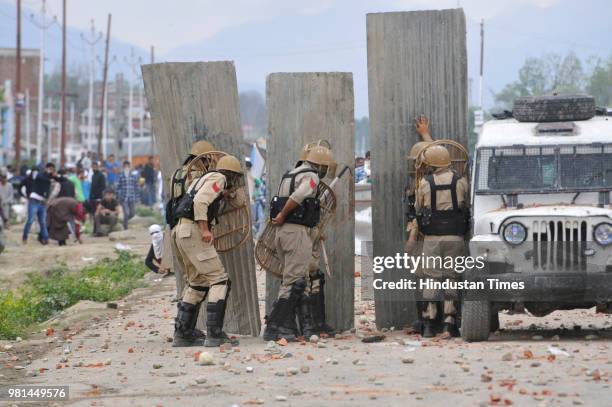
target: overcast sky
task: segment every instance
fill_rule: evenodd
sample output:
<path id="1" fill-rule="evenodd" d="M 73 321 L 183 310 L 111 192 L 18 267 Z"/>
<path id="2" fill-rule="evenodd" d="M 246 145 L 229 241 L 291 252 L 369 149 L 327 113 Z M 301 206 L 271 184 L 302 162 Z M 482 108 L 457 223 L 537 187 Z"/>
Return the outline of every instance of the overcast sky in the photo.
<path id="1" fill-rule="evenodd" d="M 85 66 L 89 54 L 79 35 L 89 29 L 91 18 L 95 19 L 97 30 L 104 30 L 108 13 L 113 13 L 111 55 L 117 55 L 117 62 L 111 65 L 111 73 L 128 70 L 125 59 L 132 47 L 147 63 L 149 47 L 154 44 L 156 61 L 188 61 L 235 60 L 240 91 L 254 89 L 264 93 L 266 75 L 273 72 L 310 71 L 344 71 L 353 73 L 355 86 L 355 110 L 358 117 L 368 114 L 367 91 L 366 13 L 375 12 L 464 7 L 467 20 L 468 75 L 474 84 L 478 83 L 479 47 L 479 21 L 485 18 L 485 109 L 494 105 L 493 94 L 515 79 L 519 69 L 527 57 L 538 57 L 550 53 L 566 54 L 573 51 L 585 60 L 592 56 L 607 57 L 611 55 L 612 0 L 297 0 L 68 0 L 68 59 L 71 66 Z M 0 0 L 0 46 L 15 47 L 15 0 Z M 31 12 L 40 10 L 41 0 L 22 0 L 24 8 L 23 47 L 37 48 L 39 43 L 39 31 L 27 18 Z M 61 52 L 61 35 L 57 26 L 48 31 L 49 69 L 58 69 Z M 61 0 L 48 0 L 49 14 L 61 15 Z M 477 88 L 473 85 L 470 101 L 477 101 Z M 101 56 L 104 50 L 100 41 L 95 52 Z"/>
<path id="2" fill-rule="evenodd" d="M 113 37 L 146 48 L 154 44 L 161 55 L 175 48 L 208 39 L 223 30 L 249 23 L 270 21 L 282 16 L 306 15 L 313 16 L 324 13 L 342 0 L 153 0 L 68 0 L 68 20 L 72 27 L 88 29 L 92 18 L 96 21 L 99 27 L 105 26 L 108 12 L 113 14 Z M 463 6 L 469 18 L 478 21 L 482 18 L 490 18 L 520 8 L 526 4 L 544 8 L 555 6 L 558 0 L 386 0 L 373 1 L 354 0 L 354 4 L 366 5 L 373 11 L 393 9 L 444 8 Z M 61 17 L 62 0 L 47 0 L 49 11 Z M 23 6 L 33 9 L 40 9 L 41 0 L 22 0 Z M 15 4 L 15 0 L 0 0 L 2 3 Z"/>

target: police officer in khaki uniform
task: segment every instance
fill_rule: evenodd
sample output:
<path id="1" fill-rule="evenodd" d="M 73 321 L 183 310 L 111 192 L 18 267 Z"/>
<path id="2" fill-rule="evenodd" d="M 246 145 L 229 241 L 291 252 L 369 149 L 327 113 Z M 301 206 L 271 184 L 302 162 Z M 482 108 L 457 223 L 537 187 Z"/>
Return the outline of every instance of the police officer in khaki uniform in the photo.
<path id="1" fill-rule="evenodd" d="M 283 268 L 283 276 L 278 298 L 274 304 L 271 313 L 266 318 L 266 327 L 263 340 L 277 340 L 283 338 L 289 341 L 294 341 L 299 331 L 295 322 L 297 314 L 300 321 L 300 333 L 307 338 L 314 334 L 309 291 L 309 267 L 312 260 L 313 241 L 310 229 L 317 226 L 320 215 L 317 196 L 318 192 L 319 179 L 326 175 L 329 166 L 333 161 L 331 151 L 325 146 L 314 146 L 308 153 L 304 162 L 283 176 L 279 188 L 278 195 L 274 197 L 271 203 L 271 213 L 272 223 L 277 226 L 275 241 Z"/>
<path id="2" fill-rule="evenodd" d="M 469 227 L 469 215 L 468 211 L 469 199 L 468 183 L 465 177 L 460 177 L 450 169 L 451 159 L 448 151 L 444 146 L 434 144 L 426 147 L 421 153 L 422 163 L 427 169 L 427 175 L 420 180 L 416 198 L 417 216 L 419 231 L 424 235 L 423 252 L 424 256 L 435 256 L 443 259 L 447 256 L 453 257 L 466 255 L 465 237 Z M 423 337 L 431 337 L 435 335 L 432 324 L 438 314 L 436 300 L 444 293 L 443 309 L 444 317 L 444 325 L 443 332 L 445 337 L 458 336 L 458 331 L 456 323 L 456 305 L 457 294 L 453 289 L 443 293 L 439 293 L 434 290 L 423 290 L 423 299 L 428 302 L 422 311 L 424 320 Z M 441 281 L 457 278 L 456 271 L 433 267 L 425 267 L 422 271 L 423 277 Z"/>
<path id="3" fill-rule="evenodd" d="M 188 284 L 182 300 L 179 304 L 179 309 L 175 322 L 175 333 L 173 346 L 201 346 L 203 341 L 193 331 L 198 308 L 208 294 L 207 315 L 207 335 L 203 345 L 209 347 L 215 347 L 227 342 L 237 345 L 238 341 L 229 339 L 222 329 L 231 282 L 213 244 L 213 235 L 211 231 L 223 200 L 231 199 L 231 189 L 238 186 L 243 173 L 240 163 L 235 157 L 227 155 L 221 158 L 218 162 L 215 170 L 209 171 L 191 184 L 182 202 L 192 198 L 191 212 L 188 206 L 179 206 L 180 220 L 173 233 Z"/>
<path id="4" fill-rule="evenodd" d="M 320 234 L 317 227 L 310 229 L 310 235 L 313 240 L 311 260 L 309 264 L 310 294 L 310 303 L 313 329 L 313 333 L 319 335 L 323 333 L 331 336 L 335 334 L 335 330 L 326 322 L 325 297 L 325 293 L 324 289 L 325 283 L 325 274 L 319 267 L 321 259 L 321 246 L 323 242 L 319 237 L 319 241 L 315 241 Z M 319 140 L 319 141 L 305 145 L 300 152 L 298 160 L 295 167 L 301 166 L 306 160 L 308 153 L 313 147 L 322 145 L 331 149 L 329 143 L 325 140 Z"/>
<path id="5" fill-rule="evenodd" d="M 166 222 L 169 226 L 164 234 L 164 241 L 168 246 L 164 247 L 164 251 L 168 253 L 171 251 L 174 255 L 179 256 L 179 252 L 174 238 L 173 231 L 178 223 L 178 217 L 175 213 L 175 209 L 188 188 L 187 179 L 187 171 L 188 167 L 196 157 L 209 152 L 214 151 L 214 147 L 210 142 L 203 140 L 193 142 L 190 152 L 185 159 L 181 167 L 174 172 L 171 179 L 170 194 L 170 198 L 166 205 Z M 177 291 L 177 307 L 179 307 L 186 282 L 185 276 L 183 270 L 175 270 L 175 274 Z M 195 327 L 198 319 L 200 308 L 198 305 L 191 329 L 198 337 L 205 338 L 205 333 Z M 191 172 L 192 176 L 192 181 L 202 176 L 204 173 L 199 163 L 193 163 Z M 173 268 L 172 256 L 164 256 L 162 264 L 165 268 L 169 269 Z"/>

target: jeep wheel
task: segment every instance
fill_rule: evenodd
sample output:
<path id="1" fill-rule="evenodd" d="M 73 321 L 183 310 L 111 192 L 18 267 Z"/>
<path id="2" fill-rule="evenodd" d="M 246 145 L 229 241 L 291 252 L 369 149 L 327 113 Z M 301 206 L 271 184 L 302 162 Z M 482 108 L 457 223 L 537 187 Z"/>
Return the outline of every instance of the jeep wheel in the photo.
<path id="1" fill-rule="evenodd" d="M 549 122 L 564 121 L 587 120 L 594 116 L 596 108 L 594 98 L 586 95 L 547 95 L 549 96 L 527 97 L 521 97 L 514 100 L 513 117 L 517 120 L 523 122 Z"/>
<path id="2" fill-rule="evenodd" d="M 462 316 L 461 335 L 464 340 L 468 342 L 485 341 L 488 339 L 490 333 L 491 319 L 491 306 L 489 302 L 485 301 L 463 301 L 462 306 Z"/>

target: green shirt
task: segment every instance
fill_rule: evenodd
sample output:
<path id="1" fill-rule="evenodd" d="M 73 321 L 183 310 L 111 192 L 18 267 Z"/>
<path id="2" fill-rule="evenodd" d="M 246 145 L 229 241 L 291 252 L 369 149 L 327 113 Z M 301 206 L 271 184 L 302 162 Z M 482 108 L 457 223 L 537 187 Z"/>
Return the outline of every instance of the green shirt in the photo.
<path id="1" fill-rule="evenodd" d="M 81 182 L 75 174 L 72 174 L 67 177 L 69 181 L 70 181 L 74 184 L 76 196 L 76 200 L 81 203 L 85 201 L 85 198 Z"/>

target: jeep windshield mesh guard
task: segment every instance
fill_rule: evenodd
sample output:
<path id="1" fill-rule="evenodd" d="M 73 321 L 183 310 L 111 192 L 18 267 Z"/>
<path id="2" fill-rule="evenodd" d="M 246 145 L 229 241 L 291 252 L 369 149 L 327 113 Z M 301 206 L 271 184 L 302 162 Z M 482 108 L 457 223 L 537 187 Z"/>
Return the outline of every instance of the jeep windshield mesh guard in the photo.
<path id="1" fill-rule="evenodd" d="M 482 194 L 517 193 L 523 193 L 589 191 L 601 191 L 612 190 L 612 144 L 589 144 L 585 145 L 558 145 L 495 147 L 484 147 L 477 150 L 476 167 L 476 193 Z"/>

